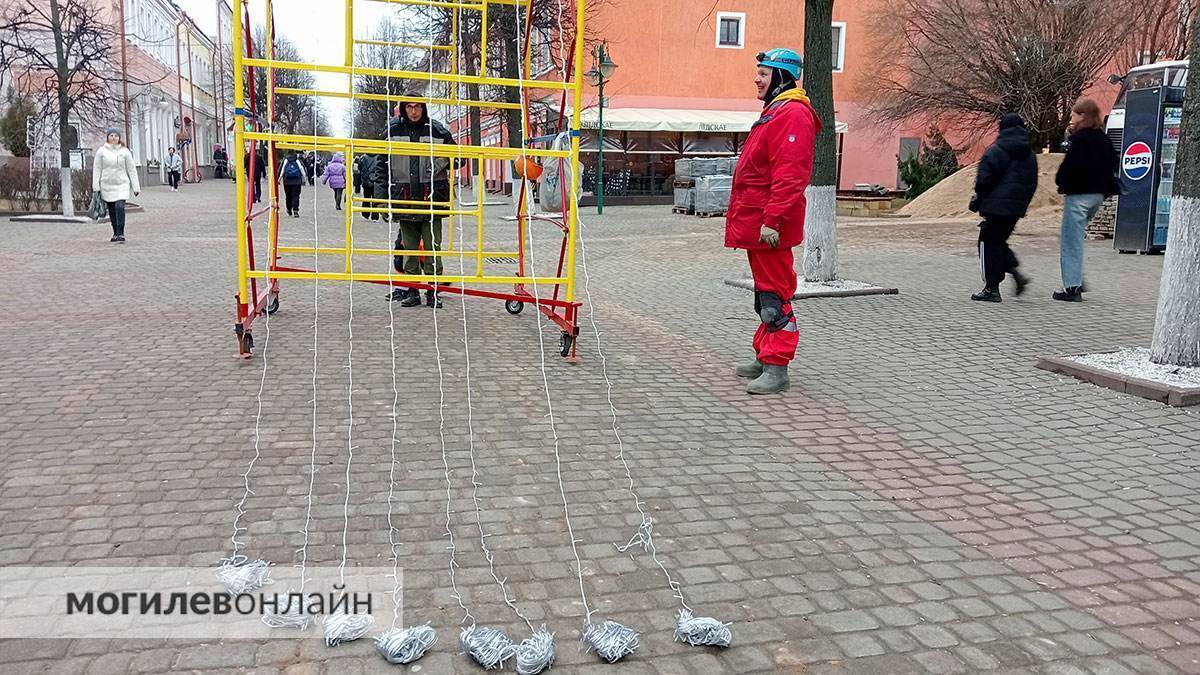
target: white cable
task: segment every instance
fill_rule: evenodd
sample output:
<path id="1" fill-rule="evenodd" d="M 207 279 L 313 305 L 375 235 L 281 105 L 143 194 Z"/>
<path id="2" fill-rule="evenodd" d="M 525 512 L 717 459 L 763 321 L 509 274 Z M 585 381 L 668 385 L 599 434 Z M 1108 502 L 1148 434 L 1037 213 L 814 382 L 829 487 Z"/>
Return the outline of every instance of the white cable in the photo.
<path id="1" fill-rule="evenodd" d="M 431 238 L 429 249 L 433 262 L 433 283 L 432 287 L 434 343 L 438 374 L 439 396 L 439 435 L 446 487 L 445 529 L 449 544 L 450 558 L 448 569 L 452 590 L 451 596 L 455 598 L 463 612 L 463 618 L 459 624 L 474 623 L 474 618 L 465 604 L 456 583 L 456 548 L 451 521 L 452 479 L 446 447 L 444 405 L 445 407 L 444 373 L 441 360 L 440 339 L 440 332 L 437 319 L 438 266 L 437 251 L 432 241 L 435 227 L 433 198 L 434 186 L 434 146 L 432 136 L 433 129 L 432 120 L 428 112 L 432 101 L 433 71 L 433 56 L 431 52 L 427 58 L 429 80 L 426 89 L 426 116 L 430 134 L 429 149 L 430 171 L 429 218 Z"/>
<path id="2" fill-rule="evenodd" d="M 586 258 L 586 244 L 584 234 L 585 225 L 581 219 L 577 219 L 579 225 L 580 263 L 584 276 L 584 289 L 589 311 L 589 322 L 592 328 L 595 344 L 595 350 L 601 362 L 601 373 L 606 385 L 606 396 L 609 409 L 612 434 L 618 446 L 617 456 L 623 467 L 628 484 L 627 489 L 633 499 L 641 520 L 638 532 L 631 541 L 619 550 L 624 551 L 634 543 L 641 543 L 651 554 L 653 560 L 665 575 L 669 586 L 684 609 L 692 610 L 686 603 L 678 583 L 674 581 L 663 562 L 659 559 L 653 540 L 652 530 L 653 520 L 644 508 L 646 504 L 637 493 L 629 464 L 626 459 L 623 439 L 619 430 L 618 413 L 613 400 L 613 386 L 607 370 L 607 359 L 602 349 L 602 336 L 595 318 L 595 307 L 590 289 L 590 274 L 588 270 Z"/>
<path id="3" fill-rule="evenodd" d="M 389 344 L 390 350 L 391 379 L 393 394 L 391 409 L 392 427 L 390 449 L 389 483 L 387 521 L 389 530 L 388 537 L 392 563 L 392 576 L 394 583 L 392 594 L 393 607 L 392 630 L 398 629 L 401 588 L 398 564 L 398 543 L 394 537 L 398 531 L 393 522 L 393 506 L 395 482 L 396 450 L 398 427 L 397 411 L 399 395 L 396 374 L 395 322 L 394 303 L 389 296 L 396 288 L 392 283 L 395 270 L 394 265 L 395 255 L 385 257 L 388 273 Z M 385 115 L 384 132 L 388 142 L 389 158 L 387 169 L 389 189 L 391 182 L 391 152 L 393 144 L 389 128 L 390 118 Z M 381 218 L 386 233 L 385 240 L 390 247 L 395 245 L 392 236 L 392 223 L 390 217 L 385 216 Z M 392 95 L 392 78 L 385 78 L 388 98 Z M 375 208 L 375 204 L 368 204 L 367 208 Z M 363 177 L 362 184 L 366 184 L 367 177 Z M 385 62 L 391 66 L 390 58 Z M 355 120 L 352 114 L 352 127 Z M 351 128 L 352 137 L 355 129 Z"/>
<path id="4" fill-rule="evenodd" d="M 587 266 L 585 233 L 586 223 L 577 215 L 580 263 L 584 276 L 584 290 L 587 301 L 589 318 L 595 342 L 595 349 L 601 363 L 601 371 L 606 387 L 606 397 L 610 413 L 611 429 L 618 446 L 618 457 L 623 467 L 628 484 L 627 488 L 633 499 L 641 520 L 637 531 L 626 545 L 617 547 L 622 553 L 638 543 L 649 552 L 653 561 L 663 573 L 671 590 L 681 606 L 676 633 L 678 638 L 695 645 L 715 645 L 727 647 L 731 638 L 728 625 L 707 617 L 694 618 L 692 608 L 687 604 L 680 584 L 673 579 L 663 561 L 659 558 L 653 538 L 653 518 L 643 509 L 646 505 L 637 492 L 631 470 L 625 456 L 625 449 L 619 429 L 618 414 L 612 395 L 613 388 L 607 367 L 607 358 L 602 349 L 602 336 L 595 317 L 595 305 L 590 289 L 590 273 Z M 571 195 L 573 201 L 577 200 L 575 182 L 571 182 Z M 563 1 L 558 0 L 559 15 L 561 21 Z M 560 58 L 562 58 L 562 42 L 560 37 Z M 565 61 L 562 73 L 565 80 Z"/>
<path id="5" fill-rule="evenodd" d="M 219 561 L 218 578 L 230 592 L 241 593 L 251 591 L 270 583 L 270 563 L 260 559 L 251 562 L 241 551 L 245 544 L 237 538 L 248 529 L 240 525 L 241 518 L 246 514 L 245 504 L 251 494 L 250 476 L 261 455 L 260 449 L 262 412 L 262 397 L 268 370 L 268 352 L 270 333 L 269 312 L 264 312 L 266 333 L 263 346 L 263 366 L 256 398 L 257 404 L 254 429 L 254 454 L 243 474 L 244 493 L 237 503 L 231 538 L 232 552 L 229 557 Z M 271 246 L 270 228 L 268 224 L 267 273 L 265 279 L 269 302 L 270 280 L 269 274 Z M 242 298 L 243 303 L 252 308 L 257 305 L 257 298 Z M 246 227 L 245 223 L 239 223 L 239 227 Z M 238 213 L 239 221 L 243 214 Z M 247 206 L 247 211 L 253 210 Z"/>
<path id="6" fill-rule="evenodd" d="M 318 411 L 319 393 L 317 381 L 318 363 L 319 311 L 319 257 L 319 229 L 314 196 L 313 247 L 313 267 L 314 271 L 313 286 L 314 316 L 313 320 L 312 367 L 312 421 L 311 434 L 312 446 L 309 469 L 310 474 L 306 504 L 306 515 L 303 530 L 303 543 L 300 550 L 301 558 L 301 591 L 307 583 L 306 573 L 307 551 L 309 543 L 309 528 L 312 517 L 313 494 L 316 470 L 315 459 L 318 446 Z"/>
<path id="7" fill-rule="evenodd" d="M 487 544 L 486 539 L 492 535 L 487 533 L 482 522 L 482 510 L 477 491 L 483 484 L 479 482 L 475 454 L 475 443 L 473 421 L 473 399 L 471 379 L 471 365 L 469 348 L 468 327 L 465 297 L 463 296 L 462 308 L 463 340 L 465 363 L 465 382 L 467 398 L 466 402 L 468 434 L 468 448 L 471 470 L 472 498 L 475 510 L 476 522 L 483 556 L 488 563 L 491 576 L 501 591 L 503 599 L 516 615 L 525 622 L 531 633 L 535 632 L 532 622 L 519 608 L 509 593 L 506 585 L 507 577 L 502 580 L 496 571 L 494 561 L 494 554 Z M 465 260 L 460 251 L 460 276 L 465 276 Z M 459 165 L 462 158 L 461 146 L 457 147 Z M 479 200 L 477 208 L 484 209 L 483 203 Z"/>
<path id="8" fill-rule="evenodd" d="M 571 540 L 571 547 L 575 561 L 581 600 L 585 610 L 585 625 L 590 624 L 594 611 L 588 603 L 582 571 L 582 561 L 578 549 L 580 540 L 576 538 L 570 516 L 569 507 L 562 475 L 562 464 L 560 452 L 560 439 L 556 428 L 546 366 L 545 349 L 541 312 L 535 301 L 534 305 L 539 343 L 540 366 L 548 413 L 548 419 L 554 443 L 554 451 L 557 478 L 563 507 L 564 520 Z M 530 251 L 530 262 L 529 271 L 535 299 L 540 299 L 536 270 L 537 261 L 533 233 L 533 219 L 528 217 L 530 200 L 528 181 L 522 180 L 522 196 L 517 202 L 517 214 L 518 222 L 521 217 L 519 204 L 523 201 L 526 206 L 526 230 Z M 525 125 L 525 113 L 527 105 L 523 74 L 518 63 L 517 72 L 522 109 L 522 130 Z M 521 26 L 519 6 L 514 10 L 515 18 L 514 24 L 517 44 L 521 43 L 520 24 Z M 528 164 L 526 145 L 522 138 L 521 151 L 524 166 Z M 565 210 L 562 217 L 567 218 Z M 564 203 L 564 209 L 569 207 Z"/>

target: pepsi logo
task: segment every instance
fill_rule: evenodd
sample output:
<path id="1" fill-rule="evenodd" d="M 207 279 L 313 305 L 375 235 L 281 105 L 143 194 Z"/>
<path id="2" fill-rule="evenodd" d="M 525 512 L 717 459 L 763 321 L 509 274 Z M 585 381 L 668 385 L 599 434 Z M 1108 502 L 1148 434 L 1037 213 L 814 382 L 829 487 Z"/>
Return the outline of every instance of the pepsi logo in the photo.
<path id="1" fill-rule="evenodd" d="M 1153 162 L 1153 154 L 1151 148 L 1144 142 L 1139 141 L 1133 143 L 1126 149 L 1122 158 L 1122 169 L 1126 177 L 1134 181 L 1142 179 L 1150 172 Z"/>

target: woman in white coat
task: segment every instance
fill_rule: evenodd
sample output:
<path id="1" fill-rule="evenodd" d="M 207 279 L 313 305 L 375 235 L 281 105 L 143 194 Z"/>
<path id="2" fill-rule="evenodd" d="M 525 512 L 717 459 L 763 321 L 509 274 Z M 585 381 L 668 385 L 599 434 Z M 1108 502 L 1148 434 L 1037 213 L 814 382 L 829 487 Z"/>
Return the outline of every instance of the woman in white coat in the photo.
<path id="1" fill-rule="evenodd" d="M 93 190 L 99 193 L 102 200 L 106 203 L 113 232 L 110 242 L 124 242 L 125 208 L 126 200 L 140 193 L 140 186 L 132 153 L 122 144 L 122 136 L 119 130 L 112 128 L 107 131 L 107 142 L 96 151 L 93 166 Z"/>

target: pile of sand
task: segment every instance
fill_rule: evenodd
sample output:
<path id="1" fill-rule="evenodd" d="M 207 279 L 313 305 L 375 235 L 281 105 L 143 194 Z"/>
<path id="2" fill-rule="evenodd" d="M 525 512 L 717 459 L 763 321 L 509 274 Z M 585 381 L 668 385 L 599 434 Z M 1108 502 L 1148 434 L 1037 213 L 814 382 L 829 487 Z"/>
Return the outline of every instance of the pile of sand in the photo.
<path id="1" fill-rule="evenodd" d="M 974 216 L 967 208 L 973 192 L 977 164 L 971 164 L 946 178 L 900 209 L 898 213 L 916 218 L 960 218 Z M 1062 210 L 1063 196 L 1058 194 L 1055 182 L 1055 174 L 1063 159 L 1064 154 L 1038 154 L 1039 173 L 1038 187 L 1029 208 L 1029 216 L 1048 215 Z"/>

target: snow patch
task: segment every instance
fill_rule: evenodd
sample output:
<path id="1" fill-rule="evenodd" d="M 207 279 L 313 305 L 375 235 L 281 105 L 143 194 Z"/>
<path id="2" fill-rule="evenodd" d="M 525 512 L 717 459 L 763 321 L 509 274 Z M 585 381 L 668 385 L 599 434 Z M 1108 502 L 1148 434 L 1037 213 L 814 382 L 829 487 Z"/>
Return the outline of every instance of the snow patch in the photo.
<path id="1" fill-rule="evenodd" d="M 841 291 L 860 290 L 881 288 L 873 284 L 853 280 L 843 279 L 835 279 L 830 281 L 818 282 L 814 282 L 802 279 L 798 279 L 797 293 L 808 293 L 826 291 Z"/>
<path id="2" fill-rule="evenodd" d="M 1200 367 L 1185 367 L 1157 364 L 1150 361 L 1150 350 L 1145 348 L 1126 348 L 1113 352 L 1079 355 L 1068 359 L 1083 365 L 1104 370 L 1128 377 L 1134 377 L 1173 386 L 1190 388 L 1200 386 Z"/>

